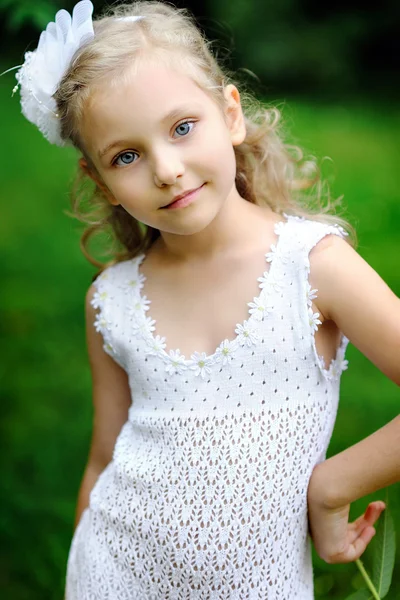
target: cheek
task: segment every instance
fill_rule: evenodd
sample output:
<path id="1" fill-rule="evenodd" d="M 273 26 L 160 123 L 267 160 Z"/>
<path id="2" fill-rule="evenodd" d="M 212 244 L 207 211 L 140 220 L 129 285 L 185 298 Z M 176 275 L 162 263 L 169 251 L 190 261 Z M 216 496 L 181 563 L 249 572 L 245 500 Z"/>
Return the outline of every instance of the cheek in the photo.
<path id="1" fill-rule="evenodd" d="M 228 176 L 236 173 L 236 160 L 234 150 L 229 135 L 224 131 L 220 131 L 216 133 L 212 132 L 203 139 L 201 145 L 198 147 L 200 158 L 208 168 L 220 176 Z"/>
<path id="2" fill-rule="evenodd" d="M 127 200 L 134 205 L 138 203 L 142 193 L 143 184 L 140 175 L 131 173 L 129 167 L 124 170 L 122 167 L 110 183 L 110 189 L 112 189 L 115 194 L 122 202 Z"/>
<path id="3" fill-rule="evenodd" d="M 217 176 L 222 181 L 226 181 L 230 185 L 236 176 L 236 171 L 237 167 L 236 163 L 236 159 L 233 147 L 229 139 L 225 143 L 218 146 L 214 146 L 210 155 L 210 161 Z"/>
<path id="4" fill-rule="evenodd" d="M 118 204 L 134 217 L 136 213 L 140 213 L 143 202 L 140 198 L 140 193 L 136 185 L 134 190 L 133 187 L 125 177 L 123 181 L 109 183 L 109 188 L 113 196 L 116 200 Z"/>

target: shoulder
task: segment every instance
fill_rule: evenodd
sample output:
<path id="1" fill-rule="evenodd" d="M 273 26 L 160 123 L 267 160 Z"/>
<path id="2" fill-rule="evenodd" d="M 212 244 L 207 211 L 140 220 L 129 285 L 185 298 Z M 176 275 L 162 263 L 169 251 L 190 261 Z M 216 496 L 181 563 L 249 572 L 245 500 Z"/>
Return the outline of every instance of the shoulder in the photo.
<path id="1" fill-rule="evenodd" d="M 350 341 L 373 363 L 394 382 L 400 385 L 400 364 L 398 358 L 400 351 L 400 300 L 375 270 L 343 239 L 330 236 L 320 242 L 310 254 L 310 280 L 312 287 L 318 289 L 317 305 L 319 312 L 328 320 L 332 320 Z"/>
<path id="2" fill-rule="evenodd" d="M 310 252 L 313 247 L 323 239 L 329 237 L 329 239 L 337 238 L 345 240 L 347 236 L 347 232 L 338 223 L 329 223 L 308 218 L 290 215 L 286 215 L 287 219 L 287 226 L 289 233 L 293 240 L 297 240 L 300 246 L 301 246 Z"/>
<path id="3" fill-rule="evenodd" d="M 123 292 L 133 288 L 132 282 L 137 272 L 136 267 L 137 262 L 140 261 L 141 255 L 137 257 L 115 263 L 105 268 L 94 276 L 91 283 L 86 292 L 85 299 L 85 307 L 86 313 L 89 319 L 96 315 L 97 311 L 104 312 L 109 304 L 108 300 L 118 298 Z"/>
<path id="4" fill-rule="evenodd" d="M 326 266 L 326 263 L 334 260 L 344 262 L 348 257 L 353 257 L 358 254 L 347 240 L 345 236 L 341 234 L 340 229 L 334 226 L 329 226 L 321 230 L 321 236 L 315 244 L 310 249 L 310 262 L 314 269 Z"/>
<path id="5" fill-rule="evenodd" d="M 345 252 L 348 248 L 352 249 L 346 239 L 348 234 L 339 224 L 322 222 L 303 217 L 289 215 L 285 215 L 288 221 L 282 227 L 282 231 L 285 231 L 285 241 L 283 245 L 294 261 L 297 269 L 299 269 L 299 276 L 305 270 L 308 275 L 311 273 L 311 264 L 315 270 L 316 255 L 321 258 L 322 262 L 326 257 L 324 252 L 330 247 L 330 255 Z"/>
<path id="6" fill-rule="evenodd" d="M 318 308 L 325 319 L 331 319 L 337 322 L 343 319 L 343 313 L 360 310 L 362 304 L 368 303 L 370 298 L 379 290 L 386 289 L 386 285 L 377 273 L 343 237 L 335 235 L 326 235 L 312 248 L 309 255 L 310 271 L 309 279 L 312 287 L 318 289 L 318 297 L 316 301 Z"/>
<path id="7" fill-rule="evenodd" d="M 89 289 L 97 289 L 106 287 L 109 285 L 117 284 L 132 276 L 135 271 L 136 264 L 140 261 L 142 255 L 139 255 L 134 258 L 113 263 L 95 275 L 92 280 L 92 283 Z"/>
<path id="8" fill-rule="evenodd" d="M 347 233 L 338 223 L 330 223 L 297 216 L 288 216 L 287 227 L 288 227 L 287 236 L 291 254 L 296 255 L 295 264 L 297 275 L 303 279 L 305 273 L 310 287 L 317 295 L 313 303 L 315 309 L 320 315 L 323 321 L 332 319 L 331 314 L 331 302 L 334 297 L 333 292 L 338 290 L 344 283 L 344 272 L 351 274 L 354 270 L 354 259 L 359 256 L 347 240 Z"/>
<path id="9" fill-rule="evenodd" d="M 350 286 L 357 285 L 357 280 L 366 276 L 360 268 L 360 263 L 364 261 L 356 251 L 344 238 L 337 235 L 328 234 L 321 239 L 311 250 L 309 256 L 310 273 L 309 277 L 311 286 L 318 290 L 318 297 L 316 302 L 319 312 L 323 315 L 324 319 L 332 319 L 333 315 L 332 304 L 338 293 L 345 298 L 351 293 Z"/>
<path id="10" fill-rule="evenodd" d="M 297 239 L 300 248 L 305 255 L 306 266 L 309 282 L 312 288 L 318 291 L 318 296 L 314 303 L 324 320 L 330 319 L 329 302 L 332 297 L 332 287 L 338 290 L 338 285 L 342 284 L 345 273 L 353 274 L 355 266 L 354 262 L 359 256 L 346 239 L 348 233 L 339 225 L 298 217 L 292 217 L 293 227 L 297 230 L 292 233 Z"/>

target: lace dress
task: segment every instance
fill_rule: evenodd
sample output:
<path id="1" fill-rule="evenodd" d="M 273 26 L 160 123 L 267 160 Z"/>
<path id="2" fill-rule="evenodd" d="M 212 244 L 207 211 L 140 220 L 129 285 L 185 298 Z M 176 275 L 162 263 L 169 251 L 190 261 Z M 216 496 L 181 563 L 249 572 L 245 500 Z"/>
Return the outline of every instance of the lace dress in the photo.
<path id="1" fill-rule="evenodd" d="M 266 269 L 259 279 L 260 294 L 250 302 L 248 319 L 232 328 L 232 339 L 222 341 L 212 356 L 196 352 L 187 358 L 177 350 L 169 350 L 166 338 L 153 335 L 155 322 L 146 313 L 151 302 L 140 293 L 145 277 L 139 271 L 144 255 L 108 267 L 96 280 L 97 291 L 92 302 L 98 310 L 95 326 L 103 335 L 105 351 L 127 371 L 132 397 L 128 419 L 117 438 L 113 457 L 96 482 L 72 540 L 67 566 L 66 600 L 306 600 L 314 599 L 312 560 L 307 515 L 307 486 L 314 466 L 325 459 L 336 416 L 341 372 L 348 366 L 344 356 L 348 340 L 343 334 L 337 353 L 327 369 L 317 352 L 314 335 L 321 321 L 311 307 L 317 292 L 308 284 L 310 250 L 327 234 L 346 235 L 341 227 L 285 215 L 275 226 L 277 241 L 265 255 Z"/>

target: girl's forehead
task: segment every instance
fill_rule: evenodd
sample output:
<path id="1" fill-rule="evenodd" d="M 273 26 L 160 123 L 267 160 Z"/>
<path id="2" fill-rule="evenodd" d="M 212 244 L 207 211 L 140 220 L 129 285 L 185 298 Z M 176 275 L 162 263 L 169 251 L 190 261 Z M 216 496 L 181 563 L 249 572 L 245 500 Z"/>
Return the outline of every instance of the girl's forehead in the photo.
<path id="1" fill-rule="evenodd" d="M 172 101 L 179 103 L 183 101 L 198 101 L 203 102 L 208 96 L 192 78 L 176 69 L 161 66 L 141 64 L 142 65 L 124 73 L 121 77 L 117 78 L 110 83 L 102 82 L 94 90 L 92 94 L 92 104 L 104 108 L 111 105 L 115 106 L 128 104 L 135 107 L 137 111 L 146 111 L 154 107 L 160 106 Z"/>

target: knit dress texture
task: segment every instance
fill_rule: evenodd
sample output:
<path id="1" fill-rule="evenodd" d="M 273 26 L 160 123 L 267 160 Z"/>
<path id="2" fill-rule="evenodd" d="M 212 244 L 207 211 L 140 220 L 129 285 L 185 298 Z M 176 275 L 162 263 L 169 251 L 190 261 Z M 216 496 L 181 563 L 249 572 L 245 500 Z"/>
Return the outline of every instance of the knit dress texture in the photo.
<path id="1" fill-rule="evenodd" d="M 146 277 L 139 270 L 145 254 L 108 267 L 95 281 L 96 291 L 91 304 L 98 310 L 94 326 L 103 335 L 104 350 L 127 372 L 132 398 L 128 419 L 120 431 L 111 461 L 100 474 L 90 494 L 89 505 L 83 512 L 71 542 L 66 575 L 66 600 L 312 600 L 314 596 L 311 546 L 307 515 L 307 488 L 313 468 L 325 459 L 338 408 L 340 377 L 347 364 L 344 355 L 349 341 L 343 334 L 334 359 L 327 366 L 317 352 L 314 336 L 320 321 L 311 304 L 319 293 L 309 285 L 309 251 L 328 234 L 346 237 L 342 227 L 284 214 L 275 226 L 276 242 L 265 251 L 265 271 L 258 277 L 260 293 L 250 301 L 248 319 L 233 326 L 231 339 L 225 339 L 211 356 L 195 351 L 189 358 L 168 347 L 168 340 L 153 333 L 155 322 L 151 317 L 151 301 L 140 294 Z"/>

